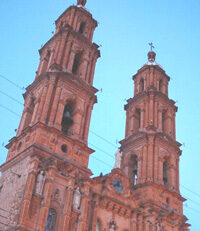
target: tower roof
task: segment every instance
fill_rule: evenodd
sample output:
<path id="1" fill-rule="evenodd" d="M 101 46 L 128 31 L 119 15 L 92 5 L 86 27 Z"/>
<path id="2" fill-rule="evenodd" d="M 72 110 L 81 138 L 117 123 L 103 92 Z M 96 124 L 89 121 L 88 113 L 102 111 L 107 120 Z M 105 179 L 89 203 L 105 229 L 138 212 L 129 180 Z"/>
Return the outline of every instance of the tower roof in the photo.
<path id="1" fill-rule="evenodd" d="M 147 65 L 157 65 L 156 60 L 155 62 L 156 54 L 155 52 L 151 50 L 150 52 L 149 50 L 147 57 L 148 55 L 148 61 Z"/>
<path id="2" fill-rule="evenodd" d="M 85 6 L 87 1 L 88 0 L 77 0 L 77 5 L 80 6 L 78 5 L 82 6 Z"/>

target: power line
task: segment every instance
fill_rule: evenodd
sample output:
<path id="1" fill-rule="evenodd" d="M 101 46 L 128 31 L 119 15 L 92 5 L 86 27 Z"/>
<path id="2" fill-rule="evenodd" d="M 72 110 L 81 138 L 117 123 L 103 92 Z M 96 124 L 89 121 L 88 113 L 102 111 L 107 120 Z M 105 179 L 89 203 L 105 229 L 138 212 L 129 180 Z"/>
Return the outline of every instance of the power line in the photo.
<path id="1" fill-rule="evenodd" d="M 114 147 L 118 149 L 118 147 L 106 139 L 94 132 L 95 131 L 89 130 L 91 133 L 103 140 Z"/>
<path id="2" fill-rule="evenodd" d="M 98 161 L 111 168 L 113 167 L 109 164 L 105 162 L 94 156 L 90 156 L 94 159 Z M 6 107 L 0 104 L 0 108 L 1 107 L 10 112 L 18 116 L 18 117 L 22 117 L 20 115 Z M 90 145 L 91 145 L 100 151 L 113 158 L 113 159 L 115 158 L 108 153 L 94 145 L 90 143 Z M 200 211 L 188 206 L 187 205 L 186 203 L 184 206 L 192 210 L 197 213 L 200 213 Z M 182 187 L 189 191 L 198 196 L 200 196 L 200 195 L 192 191 L 185 187 L 186 186 L 181 185 L 181 187 Z M 188 200 L 194 203 L 195 204 L 200 205 L 200 203 L 196 202 L 193 200 L 189 198 L 185 198 Z"/>
<path id="3" fill-rule="evenodd" d="M 21 105 L 23 105 L 23 103 L 22 103 L 11 96 L 7 94 L 0 90 L 0 93 L 6 96 L 16 102 Z"/>
<path id="4" fill-rule="evenodd" d="M 103 140 L 107 143 L 118 149 L 118 147 L 108 140 L 98 134 L 90 129 L 89 130 L 90 132 L 99 138 Z M 18 88 L 22 90 L 24 90 L 24 87 L 20 87 L 19 85 L 14 82 L 10 80 L 4 76 L 0 74 L 0 77 L 6 80 Z M 16 100 L 11 96 L 1 91 L 0 91 L 2 94 L 13 100 L 21 105 L 23 105 L 22 103 Z"/>
<path id="5" fill-rule="evenodd" d="M 200 213 L 200 211 L 193 208 L 189 206 L 185 205 L 185 207 L 190 209 L 197 213 Z"/>
<path id="6" fill-rule="evenodd" d="M 20 115 L 6 107 L 0 104 L 0 108 L 1 107 L 10 112 L 18 116 L 19 117 L 21 117 L 21 115 Z"/>
<path id="7" fill-rule="evenodd" d="M 90 129 L 89 130 L 90 132 L 107 143 L 111 145 L 116 148 L 119 148 L 111 142 Z M 0 77 L 4 79 L 12 84 L 21 90 L 24 90 L 24 87 L 20 87 L 19 85 L 0 74 Z M 90 143 L 90 145 L 91 145 L 98 150 L 104 153 L 110 157 L 114 159 L 114 157 L 110 154 L 94 145 Z M 23 105 L 22 103 L 5 93 L 0 90 L 1 93 L 14 101 L 21 105 Z M 0 104 L 0 108 L 1 107 L 10 112 L 20 117 L 21 117 L 20 115 L 6 107 Z M 197 193 L 180 184 L 180 186 L 197 196 L 200 197 L 200 194 Z M 102 161 L 97 158 L 93 156 L 91 156 L 95 159 L 99 161 L 100 161 L 106 165 L 110 167 L 112 167 L 112 166 L 103 161 Z M 188 200 L 192 201 L 193 203 L 200 204 L 196 202 L 188 198 Z"/>
<path id="8" fill-rule="evenodd" d="M 100 162 L 104 164 L 104 165 L 108 165 L 107 166 L 112 168 L 112 166 L 101 160 L 92 155 L 90 156 L 94 159 L 95 159 Z"/>
<path id="9" fill-rule="evenodd" d="M 24 87 L 19 86 L 19 85 L 14 82 L 10 80 L 4 76 L 0 74 L 0 77 L 5 80 L 12 84 L 13 85 L 21 90 L 25 90 Z"/>
<path id="10" fill-rule="evenodd" d="M 200 206 L 200 203 L 193 200 L 189 198 L 184 196 L 184 198 L 190 201 L 195 204 Z"/>
<path id="11" fill-rule="evenodd" d="M 197 193 L 191 190 L 184 186 L 180 184 L 180 186 L 190 192 L 199 197 L 200 197 L 200 194 Z"/>
<path id="12" fill-rule="evenodd" d="M 105 153 L 105 154 L 113 159 L 115 159 L 112 155 L 105 151 L 101 149 L 89 142 L 87 143 L 92 146 L 102 152 Z"/>

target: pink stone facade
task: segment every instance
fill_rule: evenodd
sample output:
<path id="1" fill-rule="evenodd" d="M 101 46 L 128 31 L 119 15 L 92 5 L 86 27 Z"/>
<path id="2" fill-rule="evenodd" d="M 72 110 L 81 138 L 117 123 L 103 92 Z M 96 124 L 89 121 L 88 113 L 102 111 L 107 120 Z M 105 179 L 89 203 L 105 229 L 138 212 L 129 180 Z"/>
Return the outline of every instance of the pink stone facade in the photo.
<path id="1" fill-rule="evenodd" d="M 8 152 L 6 161 L 0 168 L 2 175 L 0 181 L 0 231 L 100 231 L 189 231 L 187 219 L 183 214 L 183 204 L 185 200 L 179 193 L 179 159 L 181 154 L 180 145 L 176 140 L 175 116 L 177 111 L 174 101 L 168 98 L 168 86 L 170 79 L 162 68 L 155 61 L 156 54 L 151 50 L 148 54 L 148 62 L 133 76 L 134 84 L 134 96 L 128 100 L 125 106 L 126 116 L 126 128 L 125 137 L 120 143 L 121 160 L 118 168 L 114 168 L 109 174 L 91 178 L 92 173 L 88 166 L 89 156 L 95 151 L 88 146 L 88 135 L 92 111 L 97 99 L 95 94 L 98 90 L 93 85 L 93 81 L 96 62 L 100 55 L 99 46 L 92 41 L 97 22 L 85 8 L 86 0 L 79 0 L 76 5 L 69 7 L 56 21 L 56 31 L 54 35 L 40 50 L 40 61 L 36 77 L 32 84 L 26 88 L 24 109 L 16 136 L 11 139 L 7 146 Z"/>

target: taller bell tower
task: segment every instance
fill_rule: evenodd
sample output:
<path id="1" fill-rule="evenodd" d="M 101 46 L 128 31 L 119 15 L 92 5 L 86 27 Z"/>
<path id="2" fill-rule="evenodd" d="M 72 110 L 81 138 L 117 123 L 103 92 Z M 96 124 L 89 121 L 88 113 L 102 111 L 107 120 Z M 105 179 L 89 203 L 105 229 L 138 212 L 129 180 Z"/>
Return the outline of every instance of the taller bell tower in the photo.
<path id="1" fill-rule="evenodd" d="M 148 62 L 133 76 L 134 84 L 134 97 L 127 100 L 125 107 L 126 113 L 126 124 L 125 139 L 121 141 L 121 148 L 122 154 L 121 167 L 128 178 L 132 189 L 132 194 L 138 201 L 141 207 L 143 213 L 142 218 L 138 218 L 149 226 L 150 223 L 159 230 L 188 230 L 188 224 L 184 224 L 187 219 L 183 216 L 183 202 L 185 199 L 181 197 L 179 190 L 179 158 L 181 154 L 180 143 L 176 141 L 176 137 L 175 118 L 177 110 L 177 106 L 175 106 L 175 102 L 168 97 L 168 86 L 170 78 L 165 72 L 161 66 L 156 63 L 156 53 L 151 50 L 148 54 Z M 138 228 L 138 230 L 149 230 L 149 228 L 143 229 Z"/>
<path id="2" fill-rule="evenodd" d="M 1 178 L 0 201 L 0 210 L 7 212 L 3 217 L 8 217 L 5 222 L 0 221 L 0 230 L 35 230 L 39 231 L 50 230 L 74 230 L 75 224 L 78 218 L 81 220 L 76 228 L 83 231 L 86 224 L 86 218 L 88 186 L 88 182 L 91 172 L 88 168 L 89 155 L 94 151 L 87 144 L 88 134 L 92 109 L 97 100 L 96 95 L 97 89 L 93 87 L 93 81 L 96 62 L 100 54 L 98 49 L 98 45 L 92 42 L 94 31 L 97 25 L 97 21 L 92 16 L 90 12 L 85 8 L 86 0 L 78 0 L 76 5 L 70 6 L 55 22 L 56 28 L 55 33 L 51 39 L 39 50 L 40 56 L 40 62 L 34 82 L 26 88 L 26 92 L 24 95 L 24 108 L 16 137 L 12 138 L 7 146 L 8 150 L 8 155 L 6 161 L 1 167 L 2 176 Z M 82 195 L 81 209 L 77 198 L 74 202 L 72 207 L 72 197 L 79 198 L 78 195 Z M 83 179 L 85 179 L 85 183 L 83 188 Z"/>

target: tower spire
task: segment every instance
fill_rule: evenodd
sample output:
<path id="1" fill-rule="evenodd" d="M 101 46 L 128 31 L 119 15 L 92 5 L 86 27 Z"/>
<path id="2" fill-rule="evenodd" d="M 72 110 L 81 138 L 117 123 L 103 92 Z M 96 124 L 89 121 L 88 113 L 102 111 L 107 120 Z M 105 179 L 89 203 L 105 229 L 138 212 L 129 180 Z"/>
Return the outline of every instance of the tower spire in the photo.
<path id="1" fill-rule="evenodd" d="M 156 54 L 153 50 L 155 48 L 152 42 L 147 44 L 150 46 L 150 51 L 148 53 L 148 64 L 155 64 L 155 60 Z"/>
<path id="2" fill-rule="evenodd" d="M 85 6 L 87 1 L 85 0 L 77 0 L 77 5 Z"/>

